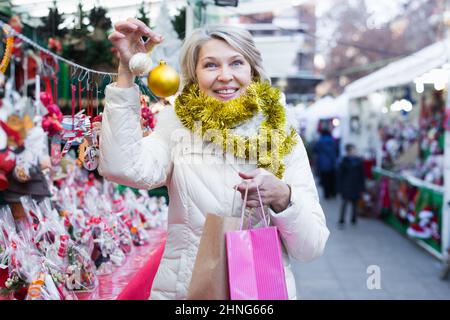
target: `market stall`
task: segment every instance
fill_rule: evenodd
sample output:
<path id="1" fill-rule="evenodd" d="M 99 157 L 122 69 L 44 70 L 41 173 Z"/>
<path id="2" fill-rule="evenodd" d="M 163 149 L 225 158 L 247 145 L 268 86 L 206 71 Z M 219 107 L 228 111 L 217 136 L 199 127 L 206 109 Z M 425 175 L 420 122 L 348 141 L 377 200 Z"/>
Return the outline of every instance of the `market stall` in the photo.
<path id="1" fill-rule="evenodd" d="M 447 260 L 450 237 L 450 213 L 449 209 L 450 171 L 448 158 L 450 154 L 450 142 L 448 120 L 449 111 L 447 94 L 450 71 L 450 41 L 441 41 L 393 63 L 347 86 L 345 90 L 349 100 L 348 116 L 350 120 L 343 136 L 344 143 L 350 142 L 362 147 L 364 152 L 372 154 L 376 160 L 376 166 L 373 171 L 375 179 L 369 184 L 378 214 L 395 228 L 413 240 L 439 259 Z"/>
<path id="2" fill-rule="evenodd" d="M 153 278 L 158 267 L 165 243 L 168 205 L 165 197 L 151 197 L 147 191 L 124 188 L 102 178 L 97 172 L 101 124 L 98 96 L 102 79 L 113 79 L 114 75 L 89 69 L 67 60 L 42 47 L 1 21 L 0 27 L 6 46 L 0 68 L 0 286 L 0 294 L 4 299 L 27 300 L 116 299 L 148 299 Z M 67 63 L 70 69 L 71 111 L 64 115 L 59 106 L 58 79 L 59 63 Z M 143 136 L 151 134 L 156 122 L 156 112 L 149 103 L 149 97 L 143 92 L 141 96 L 141 124 Z M 21 54 L 25 47 L 34 52 L 36 68 L 31 69 Z M 21 85 L 33 78 L 33 87 Z"/>

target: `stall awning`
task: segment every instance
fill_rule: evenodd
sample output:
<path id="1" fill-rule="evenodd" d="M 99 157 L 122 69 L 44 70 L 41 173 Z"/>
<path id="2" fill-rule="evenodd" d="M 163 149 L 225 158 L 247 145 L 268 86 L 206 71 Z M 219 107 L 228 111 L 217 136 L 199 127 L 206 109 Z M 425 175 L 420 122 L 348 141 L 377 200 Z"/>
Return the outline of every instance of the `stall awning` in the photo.
<path id="1" fill-rule="evenodd" d="M 345 90 L 350 99 L 366 96 L 371 93 L 382 89 L 401 85 L 412 82 L 415 78 L 434 68 L 441 66 L 450 60 L 450 40 L 443 40 L 427 47 L 411 55 L 394 62 L 348 85 Z"/>
<path id="2" fill-rule="evenodd" d="M 331 118 L 335 117 L 340 118 L 346 117 L 348 112 L 346 103 L 347 99 L 345 94 L 335 98 L 327 96 L 317 101 L 302 112 L 300 113 L 299 118 L 312 119 L 316 121 L 320 119 L 324 119 Z"/>
<path id="3" fill-rule="evenodd" d="M 316 132 L 318 123 L 322 119 L 339 118 L 341 121 L 346 119 L 348 116 L 348 110 L 347 106 L 348 98 L 344 93 L 336 98 L 334 98 L 327 96 L 317 101 L 306 109 L 298 112 L 297 115 L 297 119 L 302 122 L 305 127 L 305 137 L 307 141 L 312 141 L 314 138 L 314 133 Z"/>

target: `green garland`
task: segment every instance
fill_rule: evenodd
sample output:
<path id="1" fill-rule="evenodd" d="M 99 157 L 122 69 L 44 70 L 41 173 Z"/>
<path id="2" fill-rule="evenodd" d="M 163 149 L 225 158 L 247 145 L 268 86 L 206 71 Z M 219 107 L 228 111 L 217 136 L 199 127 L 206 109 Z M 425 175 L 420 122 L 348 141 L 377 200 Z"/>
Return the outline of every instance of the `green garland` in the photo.
<path id="1" fill-rule="evenodd" d="M 278 89 L 272 88 L 268 82 L 253 82 L 246 88 L 246 93 L 235 99 L 224 102 L 212 97 L 208 96 L 200 90 L 197 84 L 185 86 L 182 92 L 175 101 L 175 111 L 183 126 L 200 135 L 196 127 L 196 123 L 201 122 L 201 136 L 206 140 L 221 146 L 224 150 L 231 151 L 234 156 L 247 159 L 256 159 L 258 167 L 266 169 L 274 174 L 279 178 L 283 177 L 285 166 L 283 159 L 292 149 L 298 141 L 298 135 L 292 126 L 287 134 L 286 129 L 286 118 L 284 106 L 280 102 L 280 93 Z M 265 118 L 260 125 L 258 133 L 252 136 L 243 136 L 232 133 L 232 129 L 255 116 L 258 113 L 262 113 Z M 204 135 L 209 130 L 219 130 L 220 135 Z"/>

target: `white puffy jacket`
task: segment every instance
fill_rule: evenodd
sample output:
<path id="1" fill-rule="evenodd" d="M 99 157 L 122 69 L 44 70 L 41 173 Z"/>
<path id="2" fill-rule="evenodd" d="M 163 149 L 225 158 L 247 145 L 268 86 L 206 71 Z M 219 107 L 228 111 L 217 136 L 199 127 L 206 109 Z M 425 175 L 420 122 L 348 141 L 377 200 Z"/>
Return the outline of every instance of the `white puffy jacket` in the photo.
<path id="1" fill-rule="evenodd" d="M 163 256 L 153 283 L 150 299 L 186 299 L 187 292 L 205 219 L 206 213 L 239 216 L 242 203 L 240 195 L 236 195 L 234 212 L 231 212 L 234 193 L 233 186 L 241 182 L 238 171 L 246 172 L 256 168 L 255 164 L 226 163 L 223 151 L 211 143 L 202 143 L 201 139 L 183 127 L 171 106 L 159 113 L 156 129 L 148 136 L 143 139 L 140 124 L 140 104 L 138 87 L 120 88 L 113 84 L 106 87 L 106 104 L 103 116 L 100 140 L 100 157 L 99 172 L 107 179 L 120 184 L 142 189 L 150 189 L 165 185 L 169 192 L 168 235 Z M 283 245 L 283 256 L 289 299 L 296 299 L 295 281 L 290 267 L 288 253 L 293 258 L 302 261 L 309 261 L 321 255 L 329 235 L 323 211 L 320 204 L 317 191 L 303 143 L 299 142 L 290 154 L 285 158 L 286 168 L 283 180 L 291 186 L 291 205 L 285 210 L 277 214 L 268 209 L 271 223 L 278 227 Z M 235 129 L 235 132 L 251 134 L 256 130 L 263 116 L 256 116 L 251 120 Z"/>

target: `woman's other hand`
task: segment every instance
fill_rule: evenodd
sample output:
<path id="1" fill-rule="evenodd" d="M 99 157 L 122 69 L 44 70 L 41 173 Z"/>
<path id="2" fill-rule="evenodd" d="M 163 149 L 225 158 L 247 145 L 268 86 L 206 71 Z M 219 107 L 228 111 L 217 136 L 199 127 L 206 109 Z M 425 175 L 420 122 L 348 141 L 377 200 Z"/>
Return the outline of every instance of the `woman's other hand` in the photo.
<path id="1" fill-rule="evenodd" d="M 246 173 L 240 172 L 239 176 L 245 180 L 237 186 L 237 190 L 241 193 L 242 200 L 244 197 L 246 188 L 248 187 L 247 207 L 254 208 L 259 207 L 260 205 L 257 189 L 258 187 L 263 205 L 269 205 L 272 209 L 274 211 L 278 213 L 286 209 L 289 205 L 291 192 L 290 187 L 271 173 L 266 170 L 260 168 Z"/>

